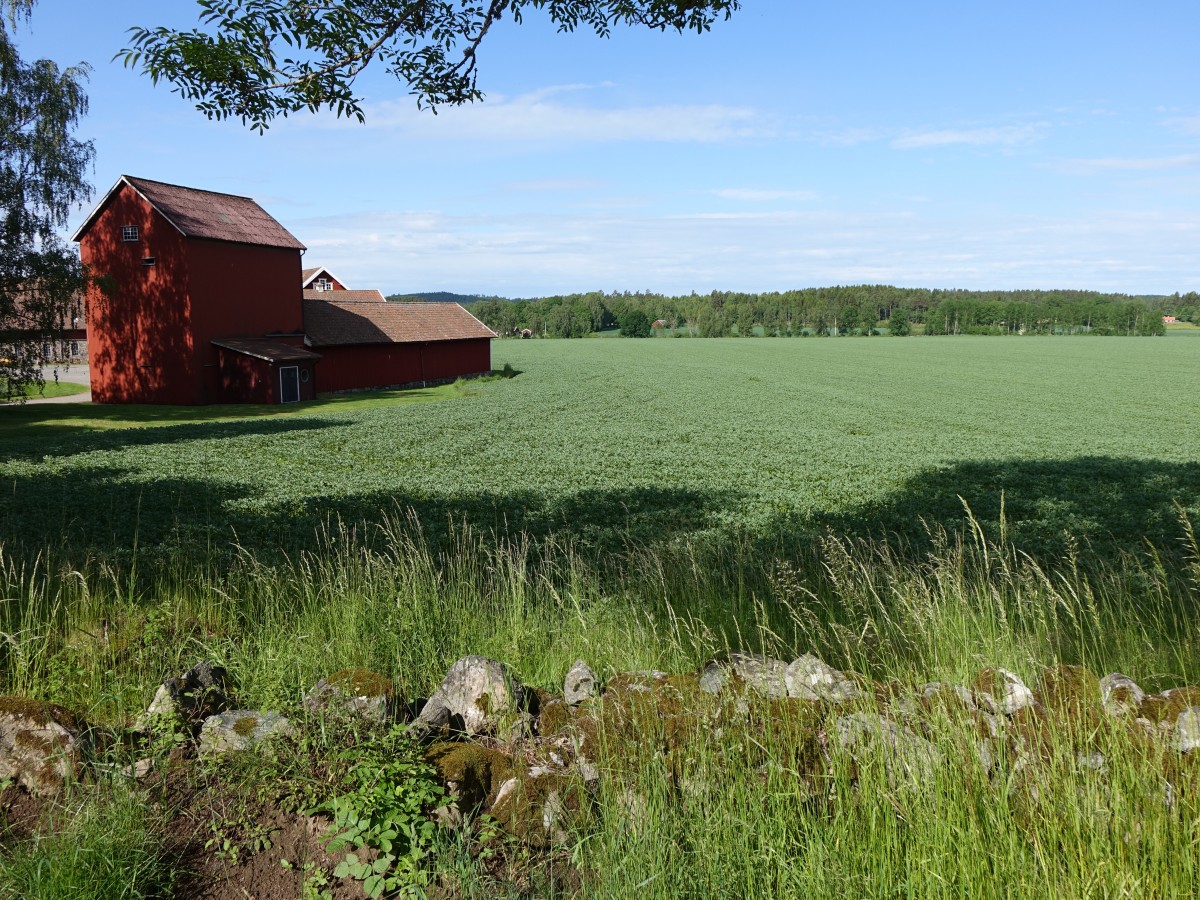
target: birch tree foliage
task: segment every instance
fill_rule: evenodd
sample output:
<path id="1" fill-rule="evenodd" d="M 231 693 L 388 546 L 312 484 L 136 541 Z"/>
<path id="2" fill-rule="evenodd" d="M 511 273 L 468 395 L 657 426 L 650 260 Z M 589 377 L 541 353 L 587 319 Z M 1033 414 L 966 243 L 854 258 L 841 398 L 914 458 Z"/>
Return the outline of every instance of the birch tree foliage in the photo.
<path id="1" fill-rule="evenodd" d="M 87 173 L 95 156 L 92 143 L 75 138 L 75 129 L 88 107 L 84 86 L 89 70 L 85 63 L 61 69 L 51 60 L 23 61 L 16 45 L 16 32 L 30 16 L 36 0 L 0 0 L 0 399 L 23 398 L 25 385 L 42 383 L 41 367 L 51 361 L 55 342 L 64 327 L 83 315 L 80 299 L 85 277 L 75 249 L 65 243 L 60 234 L 72 210 L 92 197 Z"/>
<path id="2" fill-rule="evenodd" d="M 492 28 L 506 16 L 519 23 L 528 11 L 544 12 L 564 33 L 586 28 L 605 38 L 616 26 L 638 26 L 654 30 L 704 33 L 716 20 L 729 18 L 740 6 L 742 0 L 324 0 L 198 0 L 198 27 L 186 30 L 161 27 L 131 27 L 129 46 L 116 55 L 125 65 L 145 73 L 156 83 L 162 81 L 211 119 L 236 118 L 261 134 L 275 118 L 304 110 L 328 109 L 363 122 L 362 98 L 355 89 L 356 77 L 370 66 L 386 70 L 406 86 L 422 108 L 464 104 L 484 98 L 477 84 L 478 52 Z"/>

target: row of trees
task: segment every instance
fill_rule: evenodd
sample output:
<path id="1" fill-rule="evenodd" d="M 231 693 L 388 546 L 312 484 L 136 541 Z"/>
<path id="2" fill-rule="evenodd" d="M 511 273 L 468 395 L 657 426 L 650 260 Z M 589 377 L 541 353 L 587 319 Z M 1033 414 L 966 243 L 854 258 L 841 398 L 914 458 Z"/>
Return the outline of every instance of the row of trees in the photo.
<path id="1" fill-rule="evenodd" d="M 651 292 L 600 292 L 515 300 L 491 298 L 471 304 L 472 312 L 500 335 L 527 328 L 546 337 L 576 337 L 618 326 L 628 334 L 627 321 L 646 320 L 655 327 L 700 337 L 873 334 L 885 329 L 892 335 L 906 336 L 918 324 L 928 334 L 1162 334 L 1162 316 L 1169 312 L 1183 318 L 1176 310 L 1200 312 L 1197 294 L 1168 297 L 1140 297 L 1084 291 L 976 291 L 913 289 L 882 285 L 855 285 L 758 294 L 715 291 L 707 295 L 668 296 Z"/>

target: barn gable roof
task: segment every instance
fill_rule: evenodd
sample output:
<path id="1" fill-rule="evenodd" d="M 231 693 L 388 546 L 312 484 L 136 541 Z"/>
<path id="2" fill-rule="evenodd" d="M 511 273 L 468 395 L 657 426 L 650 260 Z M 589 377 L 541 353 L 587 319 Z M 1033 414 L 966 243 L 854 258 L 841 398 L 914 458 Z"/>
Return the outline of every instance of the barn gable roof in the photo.
<path id="1" fill-rule="evenodd" d="M 304 250 L 305 246 L 251 198 L 203 190 L 122 175 L 71 238 L 78 242 L 115 194 L 126 184 L 135 191 L 184 236 L 265 246 Z"/>
<path id="2" fill-rule="evenodd" d="M 461 306 L 453 303 L 404 303 L 321 299 L 304 301 L 304 321 L 310 344 L 315 347 L 338 345 L 427 342 L 494 338 L 495 334 Z"/>

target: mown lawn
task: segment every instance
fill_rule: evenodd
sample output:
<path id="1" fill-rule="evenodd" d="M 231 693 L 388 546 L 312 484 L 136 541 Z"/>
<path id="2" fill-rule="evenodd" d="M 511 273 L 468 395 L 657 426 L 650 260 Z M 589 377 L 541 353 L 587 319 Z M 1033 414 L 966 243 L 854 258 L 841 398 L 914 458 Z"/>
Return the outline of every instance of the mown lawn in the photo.
<path id="1" fill-rule="evenodd" d="M 86 394 L 89 388 L 85 385 L 64 381 L 55 382 L 51 380 L 39 387 L 35 385 L 27 385 L 22 392 L 25 397 L 32 399 L 54 398 Z M 0 393 L 2 393 L 7 385 L 6 381 L 0 380 Z"/>

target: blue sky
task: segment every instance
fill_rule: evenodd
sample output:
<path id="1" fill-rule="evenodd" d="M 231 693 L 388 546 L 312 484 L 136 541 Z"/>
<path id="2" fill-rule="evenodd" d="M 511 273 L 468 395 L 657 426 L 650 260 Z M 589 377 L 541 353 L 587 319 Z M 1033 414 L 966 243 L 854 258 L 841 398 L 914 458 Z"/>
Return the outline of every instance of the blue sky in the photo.
<path id="1" fill-rule="evenodd" d="M 24 56 L 91 62 L 90 111 L 80 135 L 95 141 L 97 199 L 123 173 L 253 197 L 308 246 L 305 265 L 325 264 L 353 287 L 531 296 L 590 290 L 760 291 L 863 282 L 950 288 L 1077 288 L 1142 293 L 1200 290 L 1200 76 L 1194 62 L 1200 3 L 1014 2 L 807 3 L 802 0 L 745 0 L 742 11 L 703 36 L 619 30 L 609 39 L 556 33 L 538 13 L 494 30 L 479 56 L 483 103 L 433 114 L 419 110 L 401 85 L 380 70 L 360 79 L 367 124 L 305 114 L 277 123 L 262 137 L 235 123 L 212 123 L 169 91 L 113 61 L 131 25 L 192 25 L 192 2 L 102 4 L 42 0 L 16 38 Z"/>

